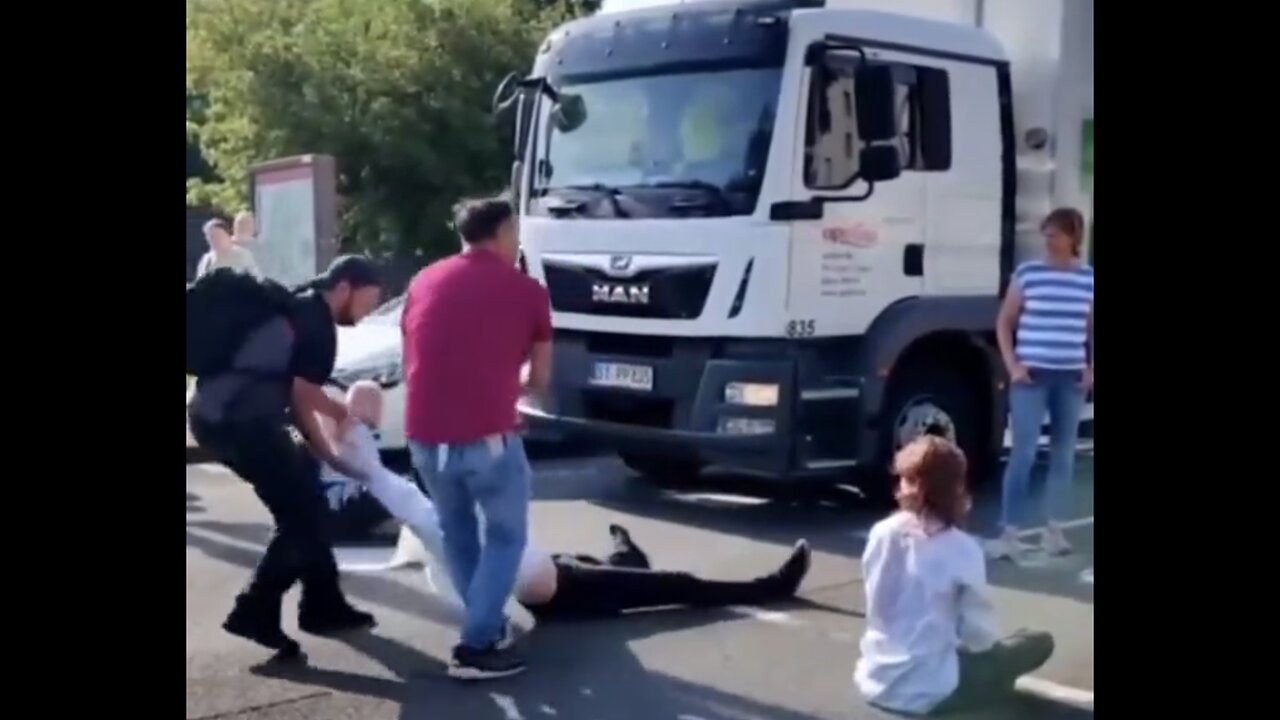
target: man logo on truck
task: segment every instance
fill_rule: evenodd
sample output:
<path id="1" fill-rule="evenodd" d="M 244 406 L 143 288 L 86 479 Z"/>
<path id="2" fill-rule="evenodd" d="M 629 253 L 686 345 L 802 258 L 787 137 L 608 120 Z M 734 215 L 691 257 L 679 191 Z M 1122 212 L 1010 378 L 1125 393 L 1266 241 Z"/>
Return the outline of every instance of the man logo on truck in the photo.
<path id="1" fill-rule="evenodd" d="M 650 301 L 650 287 L 646 284 L 631 284 L 593 283 L 592 288 L 592 302 L 600 303 L 642 305 L 648 305 Z"/>
<path id="2" fill-rule="evenodd" d="M 632 262 L 632 256 L 626 255 L 615 255 L 610 257 L 610 273 L 626 273 L 630 270 Z"/>

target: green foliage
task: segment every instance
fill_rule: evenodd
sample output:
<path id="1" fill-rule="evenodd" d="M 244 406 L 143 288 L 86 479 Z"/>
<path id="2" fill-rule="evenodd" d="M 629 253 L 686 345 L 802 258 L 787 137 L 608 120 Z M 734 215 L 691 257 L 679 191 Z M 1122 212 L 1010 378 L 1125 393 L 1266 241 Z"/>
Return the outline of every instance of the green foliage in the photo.
<path id="1" fill-rule="evenodd" d="M 499 191 L 506 182 L 510 159 L 508 131 L 488 112 L 492 93 L 506 73 L 527 70 L 548 27 L 566 17 L 571 0 L 557 0 L 542 8 L 539 0 L 187 0 L 187 86 L 202 101 L 194 118 L 189 102 L 188 131 L 216 175 L 188 179 L 188 203 L 233 210 L 246 205 L 248 167 L 257 161 L 306 153 L 331 154 L 338 160 L 340 193 L 345 197 L 343 232 L 362 248 L 376 252 L 425 251 L 429 258 L 450 252 L 458 245 L 447 227 L 448 209 L 460 196 Z"/>

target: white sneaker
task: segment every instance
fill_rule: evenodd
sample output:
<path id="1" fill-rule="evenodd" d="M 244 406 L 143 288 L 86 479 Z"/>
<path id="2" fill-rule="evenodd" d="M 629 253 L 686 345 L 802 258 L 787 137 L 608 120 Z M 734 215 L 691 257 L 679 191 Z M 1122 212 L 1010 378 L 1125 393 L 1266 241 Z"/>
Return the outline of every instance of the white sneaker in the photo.
<path id="1" fill-rule="evenodd" d="M 514 624 L 508 619 L 504 624 L 503 634 L 496 644 L 496 648 L 500 651 L 506 650 L 514 645 L 517 639 L 517 633 Z"/>
<path id="2" fill-rule="evenodd" d="M 1004 559 L 1016 560 L 1029 547 L 1020 541 L 1016 527 L 1006 527 L 1000 537 L 987 542 L 985 547 L 988 558 L 993 560 Z"/>
<path id="3" fill-rule="evenodd" d="M 1063 556 L 1071 554 L 1073 550 L 1072 546 L 1067 540 L 1061 527 L 1050 522 L 1043 533 L 1042 540 L 1042 548 L 1047 555 L 1054 556 Z"/>

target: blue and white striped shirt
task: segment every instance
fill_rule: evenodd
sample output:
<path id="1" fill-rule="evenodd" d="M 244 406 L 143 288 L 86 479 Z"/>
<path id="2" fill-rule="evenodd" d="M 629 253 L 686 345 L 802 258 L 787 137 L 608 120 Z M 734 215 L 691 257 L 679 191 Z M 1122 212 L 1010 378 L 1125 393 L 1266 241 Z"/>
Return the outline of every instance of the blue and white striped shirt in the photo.
<path id="1" fill-rule="evenodd" d="M 1032 261 L 1019 265 L 1012 279 L 1020 291 L 1023 299 L 1017 330 L 1016 355 L 1019 362 L 1030 368 L 1077 370 L 1086 367 L 1087 324 L 1094 297 L 1094 272 L 1092 267 L 1083 264 L 1073 269 L 1056 268 L 1042 261 Z"/>

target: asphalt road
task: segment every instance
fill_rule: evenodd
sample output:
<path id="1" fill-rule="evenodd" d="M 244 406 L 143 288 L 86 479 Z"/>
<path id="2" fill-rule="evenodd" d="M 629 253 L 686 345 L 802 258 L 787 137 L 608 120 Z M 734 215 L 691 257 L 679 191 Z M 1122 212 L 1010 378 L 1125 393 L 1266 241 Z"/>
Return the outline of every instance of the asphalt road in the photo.
<path id="1" fill-rule="evenodd" d="M 802 720 L 892 717 L 865 705 L 856 695 L 850 677 L 863 624 L 859 557 L 866 531 L 879 515 L 846 489 L 788 493 L 731 480 L 710 480 L 693 487 L 659 487 L 637 480 L 612 459 L 585 458 L 537 461 L 532 532 L 547 549 L 602 553 L 607 550 L 607 523 L 624 523 L 656 564 L 723 578 L 747 578 L 780 564 L 796 537 L 807 537 L 815 549 L 814 566 L 796 602 L 776 607 L 662 611 L 576 624 L 543 624 L 524 642 L 531 668 L 523 676 L 484 684 L 460 685 L 444 677 L 444 664 L 456 633 L 449 615 L 427 589 L 419 570 L 348 574 L 343 581 L 354 601 L 377 614 L 380 625 L 374 632 L 339 641 L 300 636 L 311 664 L 284 672 L 255 668 L 266 654 L 217 628 L 268 536 L 267 517 L 247 487 L 219 467 L 187 466 L 187 719 L 456 718 L 460 720 Z M 996 562 L 989 571 L 1004 628 L 1032 627 L 1052 631 L 1059 649 L 1015 703 L 966 717 L 992 719 L 1091 718 L 1093 714 L 1066 703 L 1093 702 L 1093 596 L 1079 572 L 1092 565 L 1092 456 L 1083 455 L 1078 472 L 1078 525 L 1069 532 L 1080 553 L 1063 561 L 1032 557 L 1024 566 Z M 973 518 L 979 532 L 994 518 L 995 498 L 981 494 Z M 292 601 L 286 603 L 286 628 L 295 633 Z"/>

